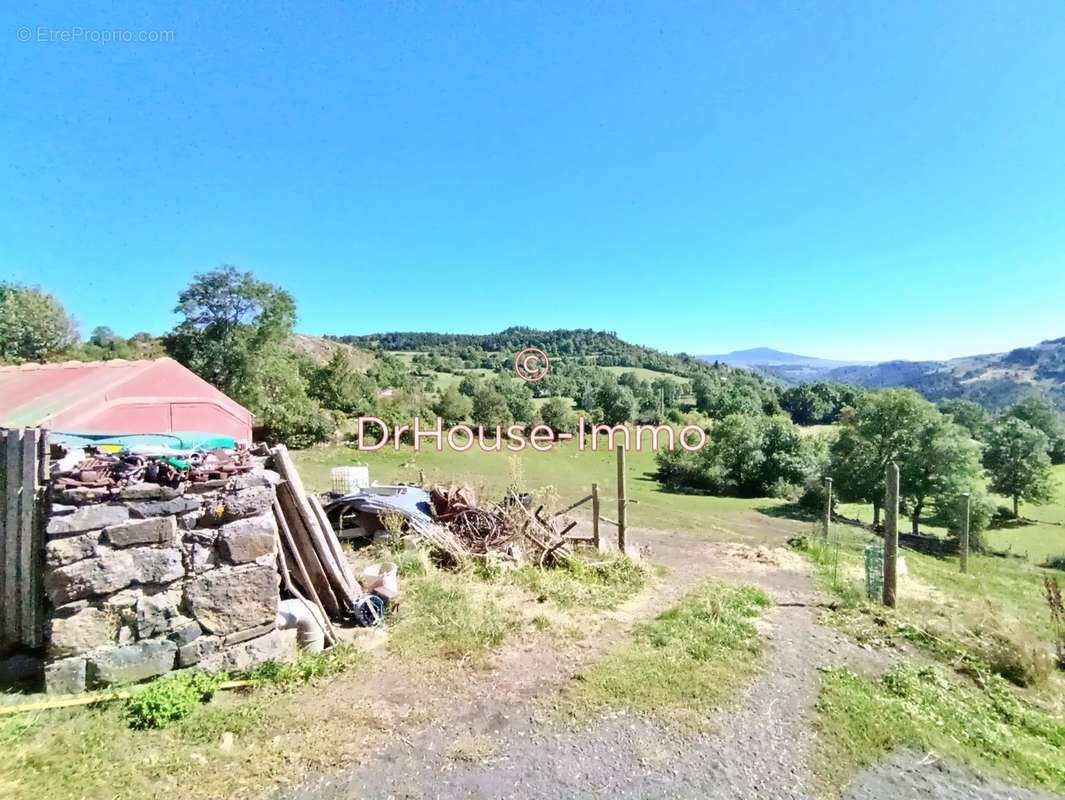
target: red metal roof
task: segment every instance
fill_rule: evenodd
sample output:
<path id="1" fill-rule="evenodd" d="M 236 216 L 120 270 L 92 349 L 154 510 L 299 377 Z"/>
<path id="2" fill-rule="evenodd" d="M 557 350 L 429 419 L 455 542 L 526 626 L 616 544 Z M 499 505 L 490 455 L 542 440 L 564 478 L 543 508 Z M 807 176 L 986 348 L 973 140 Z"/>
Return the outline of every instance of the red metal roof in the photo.
<path id="1" fill-rule="evenodd" d="M 171 358 L 141 361 L 68 362 L 55 364 L 28 364 L 0 368 L 0 426 L 14 427 L 37 426 L 70 433 L 157 433 L 198 431 L 226 435 L 249 443 L 251 439 L 252 415 L 248 410 Z"/>

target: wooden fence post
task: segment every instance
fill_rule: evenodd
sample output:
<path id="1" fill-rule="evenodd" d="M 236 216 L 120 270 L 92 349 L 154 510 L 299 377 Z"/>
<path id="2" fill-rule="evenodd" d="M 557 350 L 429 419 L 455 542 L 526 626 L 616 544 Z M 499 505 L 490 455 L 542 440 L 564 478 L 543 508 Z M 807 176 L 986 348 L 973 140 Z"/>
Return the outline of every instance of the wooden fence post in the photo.
<path id="1" fill-rule="evenodd" d="M 971 493 L 964 493 L 962 497 L 961 522 L 959 540 L 959 567 L 961 573 L 966 573 L 968 565 L 971 500 Z"/>
<path id="2" fill-rule="evenodd" d="M 883 592 L 883 603 L 890 608 L 896 606 L 898 534 L 899 486 L 899 468 L 895 462 L 890 462 L 886 467 L 885 522 L 883 572 L 884 573 Z"/>
<path id="3" fill-rule="evenodd" d="M 825 504 L 823 526 L 823 539 L 827 542 L 829 536 L 831 520 L 832 496 L 833 479 L 827 476 L 823 478 L 826 497 Z"/>
<path id="4" fill-rule="evenodd" d="M 592 499 L 592 512 L 593 518 L 592 522 L 593 540 L 593 545 L 597 551 L 601 549 L 600 528 L 600 505 L 598 484 L 593 482 L 591 491 Z"/>
<path id="5" fill-rule="evenodd" d="M 617 489 L 618 511 L 618 549 L 621 554 L 626 553 L 626 481 L 625 448 L 619 444 L 617 451 Z"/>

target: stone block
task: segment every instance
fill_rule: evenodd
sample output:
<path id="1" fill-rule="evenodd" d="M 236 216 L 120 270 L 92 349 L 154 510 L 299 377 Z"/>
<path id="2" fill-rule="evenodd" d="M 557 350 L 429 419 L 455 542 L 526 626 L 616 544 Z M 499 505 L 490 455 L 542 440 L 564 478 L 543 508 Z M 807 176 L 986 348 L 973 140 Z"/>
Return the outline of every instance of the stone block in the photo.
<path id="1" fill-rule="evenodd" d="M 104 528 L 112 525 L 116 525 L 126 521 L 130 518 L 130 509 L 123 505 L 98 504 L 83 506 L 70 513 L 52 517 L 48 521 L 45 532 L 50 536 L 77 533 Z"/>
<path id="2" fill-rule="evenodd" d="M 109 527 L 104 530 L 104 537 L 112 546 L 121 547 L 156 544 L 171 546 L 177 543 L 177 524 L 174 517 L 156 517 L 149 519 L 132 521 L 116 526 Z"/>
<path id="3" fill-rule="evenodd" d="M 270 660 L 278 661 L 287 660 L 295 655 L 295 638 L 284 636 L 282 631 L 274 630 L 266 635 L 217 651 L 201 660 L 199 667 L 210 672 L 243 670 Z"/>
<path id="4" fill-rule="evenodd" d="M 170 516 L 182 514 L 199 509 L 203 503 L 200 497 L 183 496 L 168 500 L 150 501 L 130 503 L 129 507 L 130 517 L 137 519 L 145 519 L 153 517 Z"/>
<path id="5" fill-rule="evenodd" d="M 62 605 L 77 599 L 116 592 L 132 584 L 159 584 L 171 582 L 185 575 L 180 550 L 176 548 L 162 549 L 151 547 L 142 547 L 114 550 L 100 546 L 96 557 L 82 560 L 47 572 L 44 578 L 44 588 L 53 605 Z"/>
<path id="6" fill-rule="evenodd" d="M 274 494 L 273 486 L 256 486 L 249 488 L 226 493 L 220 496 L 217 501 L 213 501 L 205 505 L 204 514 L 200 521 L 200 525 L 218 525 L 247 517 L 263 515 L 270 510 Z"/>
<path id="7" fill-rule="evenodd" d="M 272 512 L 258 516 L 246 518 L 225 524 L 221 527 L 217 545 L 223 557 L 234 564 L 251 563 L 263 557 L 276 555 L 276 546 L 277 526 Z"/>
<path id="8" fill-rule="evenodd" d="M 80 694 L 86 690 L 86 659 L 82 657 L 73 657 L 50 662 L 44 666 L 45 682 L 45 691 L 49 694 Z"/>
<path id="9" fill-rule="evenodd" d="M 282 481 L 281 477 L 277 472 L 266 469 L 258 470 L 235 476 L 229 483 L 230 488 L 236 490 L 241 490 L 256 487 L 272 487 L 277 485 Z"/>
<path id="10" fill-rule="evenodd" d="M 263 636 L 275 629 L 277 623 L 272 622 L 258 626 L 226 635 L 223 640 L 223 647 L 229 647 L 256 638 Z"/>
<path id="11" fill-rule="evenodd" d="M 125 501 L 168 500 L 176 498 L 183 494 L 183 489 L 166 486 L 155 483 L 143 482 L 126 486 L 118 491 L 118 498 Z"/>
<path id="12" fill-rule="evenodd" d="M 246 567 L 216 569 L 205 573 L 188 582 L 185 590 L 186 604 L 191 614 L 209 633 L 226 634 L 272 622 L 275 618 L 279 600 L 278 575 L 275 568 L 255 565 Z"/>
<path id="13" fill-rule="evenodd" d="M 76 562 L 96 555 L 101 533 L 95 531 L 89 533 L 73 535 L 68 537 L 49 539 L 46 544 L 45 560 L 48 567 L 55 568 Z"/>
<path id="14" fill-rule="evenodd" d="M 62 605 L 81 598 L 119 591 L 134 582 L 135 566 L 129 551 L 109 551 L 94 558 L 86 559 L 46 572 L 43 582 L 45 591 L 53 605 Z"/>
<path id="15" fill-rule="evenodd" d="M 177 625 L 182 624 L 185 620 L 181 617 L 178 607 L 181 600 L 181 592 L 176 590 L 172 592 L 158 592 L 154 594 L 142 594 L 138 599 L 135 610 L 135 619 L 137 638 L 144 639 L 162 633 L 168 633 Z"/>
<path id="16" fill-rule="evenodd" d="M 180 625 L 175 626 L 169 637 L 172 640 L 178 645 L 179 649 L 189 644 L 202 635 L 203 631 L 201 626 L 193 620 L 189 620 Z"/>
<path id="17" fill-rule="evenodd" d="M 207 636 L 200 636 L 191 642 L 180 647 L 177 653 L 177 666 L 183 668 L 189 667 L 199 663 L 206 658 L 217 652 L 221 645 L 221 637 Z"/>
<path id="18" fill-rule="evenodd" d="M 83 654 L 98 647 L 115 643 L 120 622 L 118 614 L 91 606 L 81 607 L 80 602 L 69 606 L 57 608 L 49 621 L 48 644 L 48 653 L 53 658 L 61 658 Z"/>
<path id="19" fill-rule="evenodd" d="M 96 652 L 89 656 L 86 672 L 86 682 L 92 687 L 118 685 L 136 682 L 164 674 L 174 668 L 178 646 L 173 642 L 166 639 L 156 639 Z"/>

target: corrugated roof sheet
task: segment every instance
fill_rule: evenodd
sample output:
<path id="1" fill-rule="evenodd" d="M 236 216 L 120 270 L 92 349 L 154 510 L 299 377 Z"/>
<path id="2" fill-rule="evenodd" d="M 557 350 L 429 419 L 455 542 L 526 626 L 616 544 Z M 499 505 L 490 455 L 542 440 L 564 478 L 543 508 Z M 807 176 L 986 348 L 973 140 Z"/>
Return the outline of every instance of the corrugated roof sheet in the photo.
<path id="1" fill-rule="evenodd" d="M 171 358 L 160 358 L 152 360 L 130 361 L 67 362 L 51 364 L 28 364 L 0 367 L 0 427 L 46 426 L 57 418 L 75 418 L 115 403 L 124 395 L 133 395 L 147 402 L 180 402 L 185 399 L 207 400 L 238 416 L 251 419 L 247 410 Z"/>

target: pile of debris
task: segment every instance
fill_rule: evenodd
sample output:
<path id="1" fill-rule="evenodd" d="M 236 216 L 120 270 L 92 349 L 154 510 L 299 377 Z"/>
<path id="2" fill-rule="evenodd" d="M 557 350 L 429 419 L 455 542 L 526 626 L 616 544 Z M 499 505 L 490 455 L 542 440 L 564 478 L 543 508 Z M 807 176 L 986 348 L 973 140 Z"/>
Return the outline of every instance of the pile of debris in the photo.
<path id="1" fill-rule="evenodd" d="M 232 452 L 221 449 L 205 452 L 191 452 L 181 456 L 108 453 L 89 448 L 80 459 L 72 463 L 63 459 L 56 463 L 52 477 L 55 485 L 64 488 L 111 489 L 138 483 L 152 483 L 174 488 L 184 482 L 200 483 L 215 480 L 224 480 L 250 471 L 252 467 L 251 458 L 246 448 L 241 447 Z"/>
<path id="2" fill-rule="evenodd" d="M 406 535 L 445 555 L 458 565 L 472 558 L 499 558 L 514 562 L 532 562 L 544 567 L 567 561 L 573 555 L 566 534 L 577 524 L 571 520 L 562 525 L 559 515 L 548 516 L 542 506 L 532 509 L 531 497 L 508 494 L 502 503 L 479 504 L 473 490 L 467 486 L 436 486 L 427 491 L 415 486 L 372 486 L 353 494 L 334 497 L 324 506 L 328 520 L 341 536 L 360 535 L 369 537 L 378 533 Z"/>

